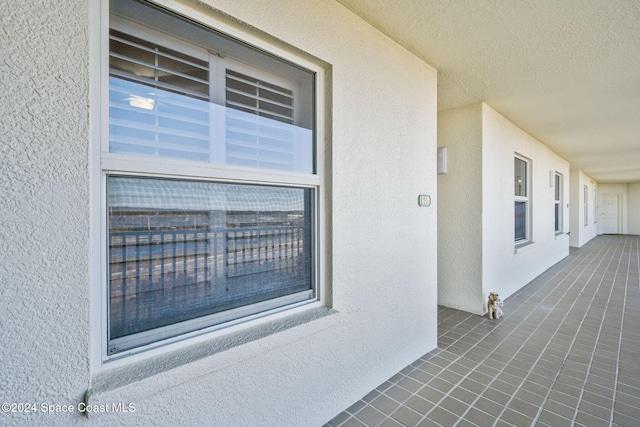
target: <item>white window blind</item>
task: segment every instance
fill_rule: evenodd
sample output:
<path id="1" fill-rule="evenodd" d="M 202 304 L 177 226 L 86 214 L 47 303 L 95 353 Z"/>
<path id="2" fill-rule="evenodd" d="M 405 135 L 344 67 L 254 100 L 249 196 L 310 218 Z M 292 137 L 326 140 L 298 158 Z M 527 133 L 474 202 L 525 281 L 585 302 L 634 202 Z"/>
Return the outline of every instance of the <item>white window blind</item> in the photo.
<path id="1" fill-rule="evenodd" d="M 198 161 L 209 161 L 210 141 L 209 106 L 209 62 L 203 59 L 207 54 L 203 51 L 200 58 L 182 53 L 159 44 L 112 29 L 110 36 L 110 151 L 114 152 Z"/>
<path id="2" fill-rule="evenodd" d="M 308 173 L 313 173 L 313 130 L 297 125 L 298 118 L 304 115 L 297 104 L 302 89 L 299 82 L 280 77 L 177 38 L 173 38 L 142 26 L 125 22 L 110 30 L 110 152 L 231 165 L 264 169 Z"/>
<path id="3" fill-rule="evenodd" d="M 312 164 L 309 130 L 295 126 L 294 91 L 243 73 L 227 68 L 225 78 L 225 102 L 227 107 L 226 114 L 226 163 L 234 165 L 301 172 L 312 172 L 306 167 Z"/>

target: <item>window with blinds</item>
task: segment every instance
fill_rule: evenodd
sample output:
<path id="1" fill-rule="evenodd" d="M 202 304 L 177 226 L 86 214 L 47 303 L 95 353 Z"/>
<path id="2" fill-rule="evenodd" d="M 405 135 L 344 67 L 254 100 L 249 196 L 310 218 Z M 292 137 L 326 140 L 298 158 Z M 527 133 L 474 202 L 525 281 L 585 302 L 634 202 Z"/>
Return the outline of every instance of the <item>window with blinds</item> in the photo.
<path id="1" fill-rule="evenodd" d="M 210 161 L 209 81 L 209 62 L 200 58 L 194 57 L 126 33 L 112 29 L 110 33 L 110 152 L 155 156 L 197 161 Z"/>
<path id="2" fill-rule="evenodd" d="M 311 99 L 312 81 L 307 75 L 304 79 L 282 77 L 222 54 L 216 50 L 167 35 L 125 20 L 117 20 L 110 30 L 110 129 L 109 152 L 294 172 L 313 173 L 313 133 L 310 123 L 303 123 L 303 117 L 308 116 L 310 107 L 303 105 L 302 99 Z M 298 75 L 302 71 L 282 62 L 281 67 L 294 69 L 284 75 Z"/>
<path id="3" fill-rule="evenodd" d="M 295 97 L 292 89 L 276 85 L 252 76 L 227 68 L 225 78 L 226 132 L 226 163 L 236 165 L 269 169 L 311 172 L 309 168 L 312 162 L 309 130 L 292 125 L 295 121 Z"/>
<path id="4" fill-rule="evenodd" d="M 318 219 L 321 206 L 322 180 L 316 167 L 315 112 L 316 71 L 312 71 L 174 13 L 141 0 L 110 0 L 108 95 L 108 136 L 101 148 L 102 209 L 103 227 L 102 247 L 103 283 L 100 292 L 106 317 L 104 321 L 103 361 L 243 322 L 269 316 L 294 307 L 319 302 Z"/>

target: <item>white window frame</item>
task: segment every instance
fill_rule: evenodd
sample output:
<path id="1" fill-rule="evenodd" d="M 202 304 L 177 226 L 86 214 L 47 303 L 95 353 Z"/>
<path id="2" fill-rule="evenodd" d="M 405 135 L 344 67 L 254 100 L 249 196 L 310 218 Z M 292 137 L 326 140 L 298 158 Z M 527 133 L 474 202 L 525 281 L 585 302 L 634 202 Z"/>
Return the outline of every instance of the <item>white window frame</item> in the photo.
<path id="1" fill-rule="evenodd" d="M 329 300 L 326 294 L 325 277 L 323 273 L 326 240 L 322 225 L 325 221 L 324 110 L 324 68 L 315 62 L 264 40 L 253 34 L 248 34 L 228 24 L 220 18 L 201 13 L 167 0 L 147 1 L 151 5 L 155 4 L 300 67 L 315 73 L 313 93 L 314 148 L 313 152 L 314 172 L 310 174 L 260 169 L 150 157 L 141 157 L 109 152 L 109 34 L 109 19 L 110 13 L 108 0 L 92 0 L 91 7 L 92 39 L 92 60 L 91 64 L 93 101 L 91 106 L 92 120 L 92 201 L 94 212 L 98 213 L 93 216 L 92 275 L 92 364 L 98 371 L 107 366 L 107 362 L 120 360 L 128 355 L 132 361 L 168 349 L 180 348 L 203 339 L 224 335 L 224 329 L 236 330 L 238 326 L 252 327 L 285 315 L 326 306 Z M 227 324 L 220 324 L 109 356 L 107 351 L 108 307 L 109 303 L 107 277 L 107 231 L 106 180 L 107 174 L 161 178 L 182 177 L 210 181 L 287 186 L 314 189 L 312 234 L 313 238 L 312 280 L 314 284 L 315 299 L 307 303 L 278 308 L 262 313 L 252 315 Z"/>
<path id="2" fill-rule="evenodd" d="M 597 216 L 598 218 L 597 211 L 597 205 L 598 207 L 597 200 L 597 189 L 594 189 L 593 192 L 593 223 L 596 224 L 597 224 Z"/>
<path id="3" fill-rule="evenodd" d="M 588 185 L 584 185 L 583 190 L 583 203 L 584 225 L 585 227 L 589 225 L 589 205 L 588 201 L 589 197 L 589 189 Z"/>
<path id="4" fill-rule="evenodd" d="M 563 231 L 563 208 L 562 210 L 563 202 L 563 175 L 558 172 L 554 172 L 554 226 L 556 234 L 561 234 Z M 559 225 L 556 229 L 555 225 L 556 220 Z"/>
<path id="5" fill-rule="evenodd" d="M 531 159 L 527 158 L 516 153 L 514 157 L 514 165 L 515 163 L 515 159 L 525 162 L 525 179 L 526 181 L 524 189 L 526 195 L 515 195 L 515 187 L 514 190 L 514 223 L 515 221 L 515 203 L 525 203 L 525 237 L 522 239 L 514 239 L 515 246 L 519 246 L 527 244 L 532 241 L 531 236 L 531 191 L 532 187 L 531 180 L 532 173 L 531 170 L 532 164 Z M 515 166 L 514 168 L 514 181 L 515 179 Z"/>

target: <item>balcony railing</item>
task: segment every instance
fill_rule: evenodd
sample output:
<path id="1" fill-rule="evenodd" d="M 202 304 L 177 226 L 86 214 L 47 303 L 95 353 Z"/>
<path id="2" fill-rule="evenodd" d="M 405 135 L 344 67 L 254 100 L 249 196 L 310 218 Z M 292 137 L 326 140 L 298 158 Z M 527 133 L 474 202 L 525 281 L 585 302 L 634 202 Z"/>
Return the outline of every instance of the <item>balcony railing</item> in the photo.
<path id="1" fill-rule="evenodd" d="M 162 326 L 259 302 L 311 288 L 310 238 L 308 228 L 303 226 L 275 226 L 271 227 L 249 227 L 208 230 L 196 229 L 180 230 L 109 232 L 110 331 L 112 339 Z"/>

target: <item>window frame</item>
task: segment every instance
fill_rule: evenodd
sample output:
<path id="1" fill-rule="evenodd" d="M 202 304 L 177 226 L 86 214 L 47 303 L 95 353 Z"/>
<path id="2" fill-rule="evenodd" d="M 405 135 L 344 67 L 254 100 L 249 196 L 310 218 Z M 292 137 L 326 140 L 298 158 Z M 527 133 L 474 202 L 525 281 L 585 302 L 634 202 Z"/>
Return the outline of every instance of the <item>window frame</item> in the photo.
<path id="1" fill-rule="evenodd" d="M 598 213 L 597 210 L 598 206 L 597 199 L 597 189 L 594 189 L 593 192 L 593 223 L 596 224 L 597 224 Z"/>
<path id="2" fill-rule="evenodd" d="M 556 171 L 554 174 L 554 228 L 556 234 L 561 234 L 563 231 L 563 208 L 562 210 L 564 196 L 563 191 L 563 175 Z"/>
<path id="3" fill-rule="evenodd" d="M 531 204 L 532 174 L 531 170 L 532 160 L 517 153 L 515 153 L 514 157 L 514 239 L 514 243 L 516 247 L 528 244 L 532 242 L 531 233 Z M 520 194 L 516 194 L 515 184 L 516 180 L 515 159 L 525 163 L 525 184 L 523 188 L 525 193 L 524 195 Z M 515 236 L 516 209 L 515 206 L 518 204 L 524 204 L 525 208 L 524 231 L 524 238 L 518 239 Z"/>
<path id="4" fill-rule="evenodd" d="M 238 325 L 252 327 L 281 316 L 319 307 L 326 307 L 329 301 L 324 272 L 326 239 L 324 235 L 325 211 L 325 191 L 324 124 L 325 98 L 324 67 L 313 58 L 300 55 L 296 49 L 283 44 L 265 40 L 259 33 L 244 29 L 239 29 L 226 21 L 224 17 L 206 14 L 166 0 L 148 0 L 144 3 L 162 8 L 277 58 L 314 73 L 313 98 L 311 102 L 313 127 L 312 173 L 304 173 L 197 162 L 164 158 L 136 156 L 109 152 L 109 45 L 110 9 L 108 0 L 92 0 L 92 45 L 98 49 L 93 51 L 91 64 L 92 90 L 96 95 L 91 105 L 92 119 L 92 206 L 97 215 L 93 215 L 92 276 L 92 365 L 98 369 L 124 358 L 131 360 L 168 348 L 180 348 L 203 338 L 212 338 L 232 330 Z M 120 352 L 112 356 L 108 355 L 108 281 L 107 244 L 108 240 L 106 188 L 107 176 L 151 177 L 161 179 L 186 179 L 241 184 L 259 184 L 313 189 L 311 229 L 313 250 L 311 265 L 314 299 L 252 314 L 226 323 L 220 323 Z"/>
<path id="5" fill-rule="evenodd" d="M 583 221 L 585 227 L 590 225 L 589 224 L 589 205 L 588 201 L 589 197 L 589 189 L 588 185 L 584 185 L 583 188 L 583 212 L 584 216 Z"/>

